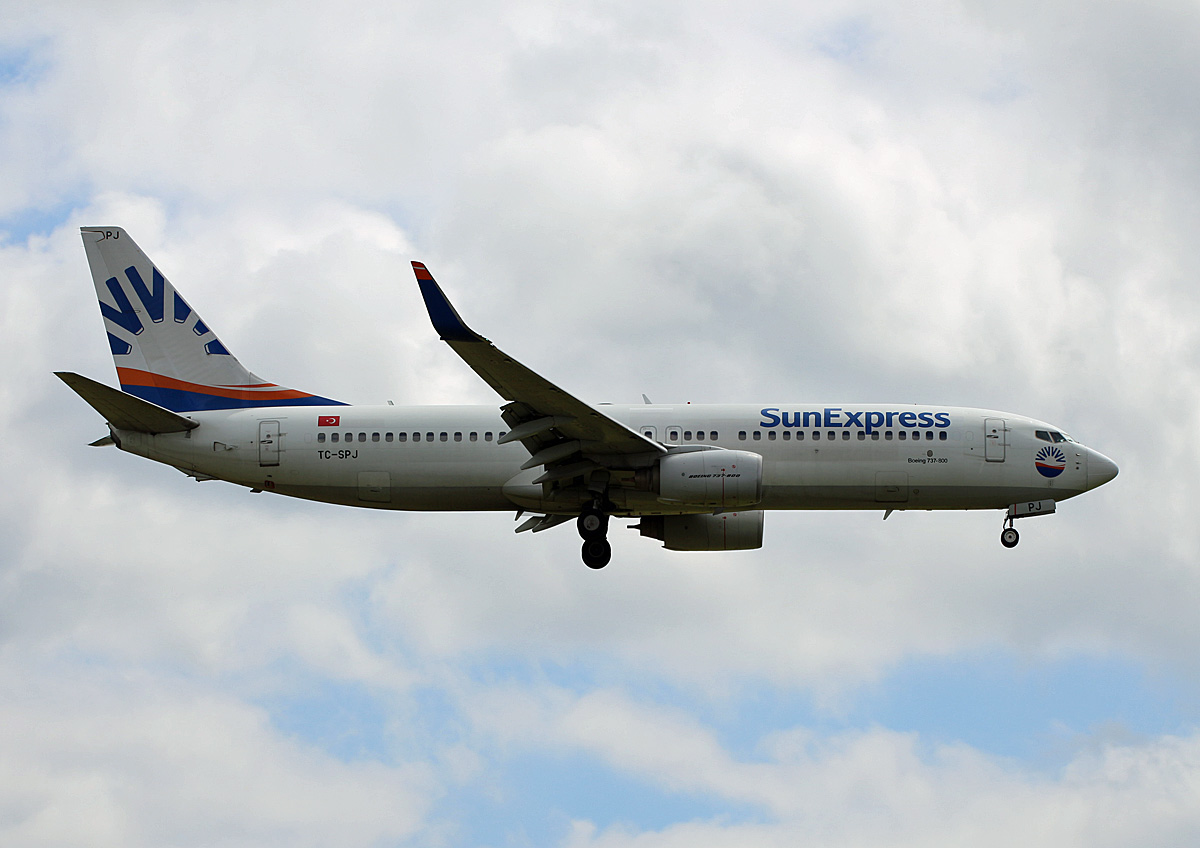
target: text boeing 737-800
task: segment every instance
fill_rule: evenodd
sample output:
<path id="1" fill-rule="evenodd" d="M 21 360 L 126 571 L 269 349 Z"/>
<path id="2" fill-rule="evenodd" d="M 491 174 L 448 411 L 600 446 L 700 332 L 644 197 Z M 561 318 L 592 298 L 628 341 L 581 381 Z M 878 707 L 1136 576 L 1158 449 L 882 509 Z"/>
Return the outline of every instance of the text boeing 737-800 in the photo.
<path id="1" fill-rule="evenodd" d="M 244 368 L 125 232 L 118 227 L 88 227 L 81 230 L 121 390 L 66 371 L 57 374 L 107 420 L 110 435 L 97 441 L 174 467 L 199 480 L 219 479 L 262 491 L 351 506 L 409 510 L 516 510 L 532 514 L 516 531 L 542 531 L 575 518 L 587 566 L 601 569 L 612 555 L 607 535 L 610 516 L 639 519 L 636 529 L 674 551 L 735 550 L 761 547 L 765 510 L 834 509 L 926 509 L 1004 509 L 1001 543 L 1016 546 L 1015 518 L 1054 513 L 1057 503 L 1104 484 L 1118 474 L 1115 463 L 1051 425 L 1019 415 L 982 409 L 884 404 L 646 405 L 588 405 L 506 355 L 464 323 L 423 264 L 412 263 L 432 323 L 441 338 L 506 401 L 496 406 L 355 406 L 266 382 Z"/>

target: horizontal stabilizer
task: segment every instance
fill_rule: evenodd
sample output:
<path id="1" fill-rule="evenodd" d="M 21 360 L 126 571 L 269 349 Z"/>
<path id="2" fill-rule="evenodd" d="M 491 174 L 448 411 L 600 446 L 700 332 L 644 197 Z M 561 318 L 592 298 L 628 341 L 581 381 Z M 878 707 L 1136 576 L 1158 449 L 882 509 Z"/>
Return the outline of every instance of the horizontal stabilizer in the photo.
<path id="1" fill-rule="evenodd" d="M 196 428 L 198 423 L 188 418 L 130 394 L 71 372 L 55 372 L 55 374 L 107 420 L 109 424 L 118 429 L 152 434 L 180 432 Z"/>

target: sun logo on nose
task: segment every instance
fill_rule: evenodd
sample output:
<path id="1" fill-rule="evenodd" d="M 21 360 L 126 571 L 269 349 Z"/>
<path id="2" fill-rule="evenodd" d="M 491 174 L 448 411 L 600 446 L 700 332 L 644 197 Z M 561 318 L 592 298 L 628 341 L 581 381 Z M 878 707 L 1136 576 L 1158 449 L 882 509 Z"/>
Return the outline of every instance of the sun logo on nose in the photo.
<path id="1" fill-rule="evenodd" d="M 1035 465 L 1039 473 L 1043 476 L 1049 478 L 1057 477 L 1065 470 L 1067 459 L 1063 451 L 1055 446 L 1045 446 L 1039 450 L 1035 456 Z"/>

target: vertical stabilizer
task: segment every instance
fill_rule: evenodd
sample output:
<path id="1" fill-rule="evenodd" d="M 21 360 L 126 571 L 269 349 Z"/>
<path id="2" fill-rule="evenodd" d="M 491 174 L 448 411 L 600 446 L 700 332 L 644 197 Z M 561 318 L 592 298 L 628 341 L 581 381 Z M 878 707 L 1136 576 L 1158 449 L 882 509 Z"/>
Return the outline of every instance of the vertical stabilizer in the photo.
<path id="1" fill-rule="evenodd" d="M 122 390 L 175 412 L 211 409 L 304 405 L 336 405 L 340 402 L 267 383 L 249 371 L 237 360 L 127 234 L 120 227 L 84 227 L 82 236 Z"/>

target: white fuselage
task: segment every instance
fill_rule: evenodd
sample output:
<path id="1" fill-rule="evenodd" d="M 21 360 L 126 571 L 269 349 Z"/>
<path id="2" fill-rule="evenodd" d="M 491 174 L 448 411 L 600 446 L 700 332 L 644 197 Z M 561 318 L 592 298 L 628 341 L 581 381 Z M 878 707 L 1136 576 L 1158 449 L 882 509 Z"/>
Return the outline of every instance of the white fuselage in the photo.
<path id="1" fill-rule="evenodd" d="M 981 409 L 900 405 L 679 405 L 600 406 L 606 415 L 667 446 L 711 446 L 760 454 L 763 458 L 762 509 L 1001 509 L 1016 502 L 1071 498 L 1111 478 L 1088 480 L 1089 456 L 1115 466 L 1086 447 L 1070 440 L 1057 443 L 1063 465 L 1051 478 L 1035 468 L 1035 454 L 1047 444 L 1034 434 L 1052 427 L 1024 416 Z M 216 479 L 311 500 L 374 508 L 412 510 L 502 510 L 517 507 L 546 512 L 578 513 L 579 502 L 557 503 L 550 487 L 532 483 L 544 468 L 520 469 L 531 455 L 519 442 L 497 443 L 507 428 L 495 406 L 387 406 L 283 407 L 187 413 L 200 426 L 188 432 L 153 435 L 115 430 L 121 448 L 176 467 L 200 479 Z M 632 466 L 626 476 L 617 468 L 608 495 L 617 515 L 647 515 L 713 511 L 663 502 L 654 492 L 635 485 Z M 319 426 L 323 416 L 337 417 L 337 426 Z"/>

